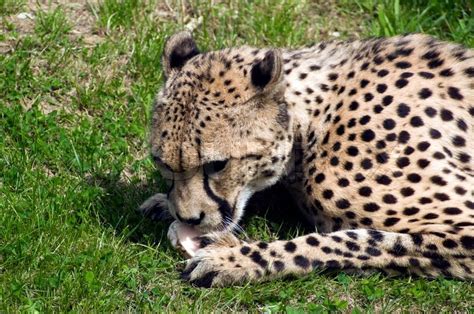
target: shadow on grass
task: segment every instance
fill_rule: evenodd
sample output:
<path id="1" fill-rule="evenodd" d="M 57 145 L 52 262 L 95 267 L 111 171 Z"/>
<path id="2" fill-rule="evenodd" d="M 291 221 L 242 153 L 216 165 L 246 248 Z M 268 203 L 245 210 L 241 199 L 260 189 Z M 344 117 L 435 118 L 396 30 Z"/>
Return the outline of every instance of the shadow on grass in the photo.
<path id="1" fill-rule="evenodd" d="M 98 199 L 96 208 L 101 221 L 104 225 L 112 227 L 115 231 L 116 235 L 132 242 L 154 244 L 167 242 L 166 236 L 169 222 L 154 221 L 141 215 L 136 210 L 141 203 L 150 196 L 159 192 L 157 180 L 150 179 L 148 183 L 140 182 L 124 182 L 117 176 L 96 176 L 88 183 L 104 190 L 102 196 Z M 289 238 L 288 234 L 296 229 L 305 231 L 309 227 L 303 223 L 304 219 L 295 204 L 289 192 L 281 185 L 277 184 L 269 189 L 255 194 L 250 200 L 241 224 L 244 228 L 256 216 L 264 217 L 271 231 L 275 233 L 282 239 Z"/>

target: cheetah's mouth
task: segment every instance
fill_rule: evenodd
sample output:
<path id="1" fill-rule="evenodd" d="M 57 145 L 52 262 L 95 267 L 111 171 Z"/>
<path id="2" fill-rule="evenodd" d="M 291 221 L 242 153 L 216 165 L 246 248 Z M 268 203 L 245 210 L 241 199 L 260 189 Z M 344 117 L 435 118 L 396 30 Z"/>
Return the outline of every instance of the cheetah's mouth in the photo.
<path id="1" fill-rule="evenodd" d="M 192 258 L 200 248 L 200 246 L 196 238 L 202 235 L 199 231 L 195 228 L 189 225 L 183 223 L 179 223 L 176 228 L 176 233 L 178 241 L 178 245 Z"/>

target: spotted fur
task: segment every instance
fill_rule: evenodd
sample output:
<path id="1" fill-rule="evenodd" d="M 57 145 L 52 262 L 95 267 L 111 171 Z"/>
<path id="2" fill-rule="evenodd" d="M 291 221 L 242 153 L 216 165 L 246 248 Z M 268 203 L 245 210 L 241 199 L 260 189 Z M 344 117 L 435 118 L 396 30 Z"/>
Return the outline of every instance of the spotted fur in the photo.
<path id="1" fill-rule="evenodd" d="M 189 33 L 177 33 L 167 42 L 163 59 L 166 81 L 156 99 L 153 111 L 151 145 L 153 158 L 172 185 L 166 197 L 158 197 L 176 220 L 194 225 L 202 232 L 229 231 L 235 228 L 251 195 L 280 181 L 293 191 L 306 218 L 316 228 L 316 232 L 287 241 L 243 243 L 237 240 L 207 246 L 189 261 L 182 277 L 199 286 L 221 286 L 282 276 L 307 274 L 317 269 L 378 270 L 392 274 L 414 274 L 427 277 L 443 276 L 474 279 L 474 52 L 461 46 L 442 42 L 424 35 L 410 35 L 385 39 L 342 42 L 324 42 L 314 46 L 295 50 L 243 47 L 200 53 Z"/>

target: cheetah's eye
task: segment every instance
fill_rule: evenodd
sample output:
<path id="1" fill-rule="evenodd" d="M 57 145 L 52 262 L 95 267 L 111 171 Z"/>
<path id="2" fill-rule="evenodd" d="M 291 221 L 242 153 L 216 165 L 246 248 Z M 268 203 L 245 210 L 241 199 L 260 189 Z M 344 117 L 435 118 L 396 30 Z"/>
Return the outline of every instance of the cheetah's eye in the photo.
<path id="1" fill-rule="evenodd" d="M 214 161 L 207 163 L 203 165 L 204 172 L 208 175 L 212 175 L 217 173 L 223 170 L 226 166 L 228 162 L 228 159 L 224 160 L 216 161 Z"/>

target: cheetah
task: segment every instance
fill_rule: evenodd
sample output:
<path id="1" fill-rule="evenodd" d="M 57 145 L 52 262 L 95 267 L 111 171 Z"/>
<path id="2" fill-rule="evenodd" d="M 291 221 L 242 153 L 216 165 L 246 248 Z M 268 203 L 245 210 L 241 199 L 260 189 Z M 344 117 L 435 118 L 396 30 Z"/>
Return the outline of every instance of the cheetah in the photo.
<path id="1" fill-rule="evenodd" d="M 162 175 L 170 184 L 168 193 L 151 196 L 140 208 L 145 213 L 166 211 L 174 220 L 168 234 L 174 245 L 178 242 L 177 225 L 185 226 L 198 235 L 199 247 L 189 258 L 181 277 L 197 286 L 215 287 L 267 280 L 288 275 L 301 276 L 318 270 L 377 271 L 390 275 L 413 275 L 431 278 L 441 276 L 471 280 L 474 276 L 474 51 L 458 45 L 439 41 L 427 35 L 417 34 L 364 40 L 323 42 L 302 49 L 254 48 L 246 46 L 201 53 L 190 33 L 180 32 L 168 38 L 163 51 L 164 85 L 157 94 L 152 111 L 151 154 Z M 248 200 L 256 192 L 272 186 L 278 182 L 285 185 L 294 196 L 303 215 L 314 228 L 314 232 L 290 240 L 245 242 L 234 236 Z"/>

